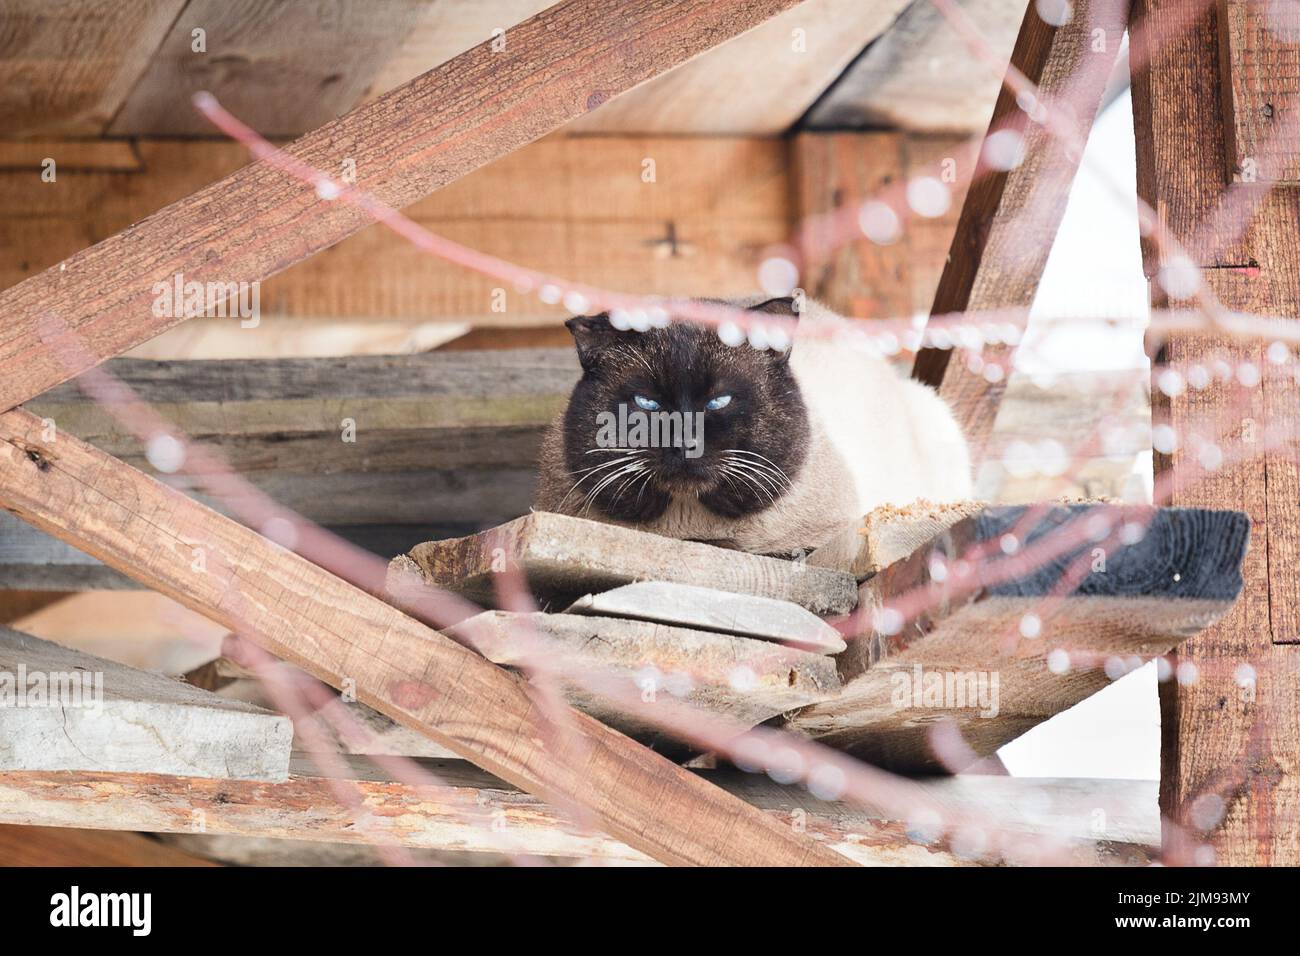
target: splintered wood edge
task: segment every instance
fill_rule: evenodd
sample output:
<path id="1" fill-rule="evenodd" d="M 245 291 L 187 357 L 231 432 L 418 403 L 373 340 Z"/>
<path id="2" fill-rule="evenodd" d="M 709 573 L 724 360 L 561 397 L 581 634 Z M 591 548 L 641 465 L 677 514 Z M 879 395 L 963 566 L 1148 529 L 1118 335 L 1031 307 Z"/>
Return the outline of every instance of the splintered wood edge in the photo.
<path id="1" fill-rule="evenodd" d="M 807 564 L 853 574 L 858 581 L 864 580 L 896 561 L 903 559 L 960 520 L 973 516 L 989 506 L 982 502 L 972 501 L 945 503 L 917 502 L 904 508 L 886 504 L 868 512 L 858 525 L 840 532 L 834 539 L 811 553 L 807 559 Z"/>

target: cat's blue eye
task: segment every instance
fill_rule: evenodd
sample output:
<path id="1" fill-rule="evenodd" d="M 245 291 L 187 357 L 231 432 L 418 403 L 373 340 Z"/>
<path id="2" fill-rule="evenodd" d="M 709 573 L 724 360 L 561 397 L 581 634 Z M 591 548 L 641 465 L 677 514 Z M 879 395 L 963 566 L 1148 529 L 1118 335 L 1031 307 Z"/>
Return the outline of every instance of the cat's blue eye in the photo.
<path id="1" fill-rule="evenodd" d="M 728 395 L 721 395 L 709 400 L 706 404 L 706 409 L 715 411 L 726 407 L 732 401 L 732 396 Z"/>
<path id="2" fill-rule="evenodd" d="M 641 395 L 637 395 L 633 397 L 635 402 L 641 409 L 648 411 L 655 411 L 660 409 L 660 403 Z"/>

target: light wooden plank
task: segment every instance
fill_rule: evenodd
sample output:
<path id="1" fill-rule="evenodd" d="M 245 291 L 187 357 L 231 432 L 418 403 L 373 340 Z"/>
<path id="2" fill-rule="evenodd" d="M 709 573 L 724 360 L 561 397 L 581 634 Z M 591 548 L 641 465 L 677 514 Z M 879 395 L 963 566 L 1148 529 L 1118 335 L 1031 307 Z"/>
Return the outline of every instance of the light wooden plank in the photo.
<path id="1" fill-rule="evenodd" d="M 351 764 L 358 792 L 371 811 L 362 822 L 339 804 L 327 781 L 305 761 L 299 761 L 289 781 L 279 784 L 207 781 L 149 775 L 67 774 L 0 774 L 0 820 L 57 826 L 236 835 L 359 844 L 391 843 L 402 846 L 497 853 L 512 852 L 646 864 L 648 857 L 617 841 L 581 830 L 551 806 L 460 761 L 421 761 L 439 783 L 415 786 L 395 782 L 373 769 Z M 954 812 L 971 812 L 1008 831 L 1075 842 L 1075 863 L 1145 862 L 1158 835 L 1154 781 L 1032 779 L 964 776 L 923 782 L 921 790 Z M 781 827 L 802 829 L 813 840 L 865 865 L 969 865 L 977 860 L 957 854 L 942 842 L 923 844 L 908 838 L 908 823 L 882 811 L 820 801 L 801 789 L 783 787 L 761 777 L 730 771 L 702 771 L 699 777 L 757 807 Z"/>
<path id="2" fill-rule="evenodd" d="M 782 134 L 791 128 L 863 49 L 884 32 L 907 4 L 907 0 L 805 0 L 799 6 L 683 66 L 646 84 L 572 125 L 581 132 L 764 135 Z"/>
<path id="3" fill-rule="evenodd" d="M 615 289 L 679 296 L 746 296 L 754 291 L 761 251 L 788 238 L 791 217 L 784 142 L 751 138 L 581 137 L 552 136 L 490 164 L 407 208 L 406 213 L 433 232 L 521 265 Z M 437 322 L 512 325 L 561 322 L 568 314 L 506 284 L 430 257 L 384 229 L 365 230 L 261 283 L 261 323 L 252 329 L 226 318 L 194 319 L 141 346 L 140 356 L 166 358 L 165 348 L 183 349 L 196 336 L 219 337 L 226 356 L 249 357 L 279 349 L 297 336 L 308 342 L 302 322 L 326 322 L 352 330 L 343 348 L 366 332 L 398 352 L 413 332 L 416 349 L 437 345 L 426 325 Z M 247 156 L 237 144 L 145 139 L 134 144 L 141 167 L 137 172 L 83 171 L 60 165 L 57 184 L 42 183 L 36 164 L 0 174 L 0 287 L 14 285 L 242 167 Z M 654 184 L 641 180 L 645 160 L 654 160 Z M 414 329 L 393 326 L 397 319 Z"/>
<path id="4" fill-rule="evenodd" d="M 425 0 L 419 17 L 393 54 L 375 75 L 364 98 L 367 101 L 385 93 L 477 45 L 503 44 L 507 46 L 514 41 L 510 31 L 514 26 L 553 5 L 555 0 Z"/>
<path id="5" fill-rule="evenodd" d="M 1010 170 L 998 170 L 982 155 L 965 202 L 931 312 L 935 315 L 1030 307 L 1059 226 L 1081 154 L 1044 125 L 1029 121 L 1010 86 L 1002 87 L 988 129 L 990 135 L 1004 127 L 1020 133 L 1022 160 Z M 1129 0 L 1080 0 L 1068 24 L 1053 28 L 1029 5 L 1009 63 L 1037 85 L 1041 96 L 1070 119 L 1064 121 L 1079 144 L 1085 142 L 1111 75 L 1128 21 Z M 1006 384 L 1006 374 L 994 381 L 970 371 L 964 362 L 951 362 L 952 350 L 926 349 L 918 354 L 913 376 L 936 387 L 952 407 L 970 442 L 976 466 L 982 461 Z M 985 350 L 989 358 L 1005 358 L 1009 350 L 1001 346 Z"/>
<path id="6" fill-rule="evenodd" d="M 1169 456 L 1156 454 L 1156 474 L 1170 485 L 1172 503 L 1183 506 L 1236 507 L 1249 514 L 1257 537 L 1243 567 L 1244 595 L 1224 621 L 1181 647 L 1175 664 L 1195 670 L 1195 680 L 1161 685 L 1162 811 L 1177 823 L 1197 825 L 1190 846 L 1170 830 L 1165 846 L 1174 859 L 1203 862 L 1206 856 L 1193 856 L 1195 846 L 1208 841 L 1219 865 L 1295 865 L 1300 862 L 1300 734 L 1294 702 L 1300 691 L 1300 660 L 1292 643 L 1297 629 L 1294 561 L 1300 552 L 1300 475 L 1295 467 L 1297 390 L 1278 374 L 1268 374 L 1250 394 L 1220 382 L 1172 398 L 1153 388 L 1153 414 L 1183 436 L 1193 429 L 1214 435 L 1225 465 L 1206 474 L 1186 440 Z M 1300 262 L 1294 241 L 1295 223 L 1300 220 L 1300 192 L 1286 187 L 1249 197 L 1251 214 L 1244 230 L 1235 229 L 1235 217 L 1215 217 L 1218 206 L 1232 201 L 1225 171 L 1230 124 L 1214 91 L 1222 76 L 1217 52 L 1222 27 L 1213 6 L 1190 12 L 1176 3 L 1143 1 L 1135 7 L 1147 28 L 1135 37 L 1133 83 L 1139 196 L 1159 210 L 1164 225 L 1200 271 L 1200 278 L 1224 308 L 1257 314 L 1300 315 Z M 1180 367 L 1218 359 L 1269 370 L 1264 343 L 1173 337 L 1157 357 Z M 1168 300 L 1157 282 L 1164 260 L 1155 244 L 1144 239 L 1145 266 L 1156 305 L 1191 305 Z M 1195 817 L 1192 808 L 1200 798 L 1224 808 L 1221 818 Z M 1256 446 L 1267 428 L 1284 441 L 1268 452 Z"/>
<path id="7" fill-rule="evenodd" d="M 643 581 L 594 594 L 585 595 L 568 608 L 566 613 L 643 620 L 785 643 L 821 653 L 836 653 L 845 649 L 845 644 L 837 631 L 807 610 L 793 603 L 749 595 L 740 595 L 704 587 L 668 582 Z"/>
<path id="8" fill-rule="evenodd" d="M 8 0 L 4 10 L 4 29 L 0 36 L 0 126 L 7 136 L 97 136 L 103 133 L 154 55 L 187 0 L 140 0 L 125 5 L 112 0 Z"/>
<path id="9" fill-rule="evenodd" d="M 188 0 L 112 124 L 113 136 L 214 136 L 213 126 L 192 107 L 190 97 L 201 89 L 210 92 L 250 126 L 269 136 L 296 136 L 336 119 L 356 104 L 385 63 L 390 60 L 416 22 L 423 4 L 416 0 L 388 0 L 381 4 L 327 0 L 297 0 L 287 3 L 268 3 L 263 0 Z M 194 30 L 202 30 L 202 50 L 195 51 Z"/>
<path id="10" fill-rule="evenodd" d="M 355 160 L 357 186 L 392 206 L 403 207 L 471 171 L 544 135 L 595 105 L 593 89 L 611 96 L 678 64 L 788 8 L 798 0 L 677 0 L 673 3 L 630 7 L 616 0 L 568 0 L 517 26 L 515 49 L 502 55 L 480 46 L 292 144 L 288 150 L 299 161 L 336 174 L 345 159 Z M 153 314 L 154 286 L 183 272 L 189 281 L 247 282 L 265 278 L 340 241 L 368 224 L 368 217 L 348 204 L 329 201 L 264 162 L 249 166 L 0 295 L 0 306 L 9 318 L 0 343 L 0 408 L 9 408 L 183 321 L 181 316 Z M 50 315 L 59 316 L 59 330 L 49 327 Z"/>
<path id="11" fill-rule="evenodd" d="M 535 512 L 493 530 L 462 538 L 422 543 L 393 561 L 389 573 L 389 589 L 407 586 L 413 578 L 485 602 L 493 598 L 492 575 L 510 565 L 524 572 L 534 590 L 564 607 L 583 594 L 645 580 L 691 584 L 796 603 L 819 615 L 846 614 L 857 601 L 852 576 L 820 568 L 808 568 L 793 562 L 664 537 L 619 526 L 545 512 Z"/>
<path id="12" fill-rule="evenodd" d="M 925 132 L 943 131 L 973 133 L 986 126 L 999 89 L 998 79 L 987 65 L 972 57 L 962 38 L 931 3 L 911 3 L 878 41 L 870 46 L 812 110 L 806 124 L 813 129 L 889 128 Z M 1024 0 L 962 0 L 960 6 L 971 17 L 994 52 L 1005 60 L 1011 53 L 1026 6 Z"/>
<path id="13" fill-rule="evenodd" d="M 1295 129 L 1295 114 L 1300 108 L 1300 8 L 1294 4 L 1252 0 L 1217 0 L 1220 39 L 1219 59 L 1222 78 L 1220 87 L 1227 126 L 1229 174 L 1239 181 L 1300 184 L 1300 132 Z"/>
<path id="14" fill-rule="evenodd" d="M 221 698 L 183 683 L 60 646 L 5 627 L 0 627 L 0 769 L 22 771 L 84 770 L 281 781 L 287 776 L 292 730 L 289 719 L 254 706 Z"/>
<path id="15" fill-rule="evenodd" d="M 43 439 L 41 420 L 20 409 L 0 415 L 0 503 L 37 527 L 64 538 L 335 687 L 354 681 L 358 699 L 518 786 L 584 806 L 607 833 L 666 863 L 837 864 L 845 860 L 692 777 L 679 767 L 578 712 L 567 713 L 565 743 L 547 742 L 549 722 L 519 679 L 357 587 L 67 435 L 52 443 Z M 195 548 L 203 549 L 204 562 L 196 563 Z"/>
<path id="16" fill-rule="evenodd" d="M 874 762 L 911 770 L 944 770 L 929 736 L 941 720 L 959 728 L 973 758 L 987 755 L 1032 727 L 1105 687 L 1113 678 L 1106 670 L 1166 653 L 1227 613 L 1241 589 L 1240 569 L 1249 534 L 1249 520 L 1239 512 L 1076 505 L 1044 509 L 1040 518 L 1023 507 L 990 509 L 957 523 L 929 544 L 870 578 L 863 586 L 862 605 L 873 610 L 888 607 L 904 595 L 919 593 L 932 602 L 927 611 L 898 630 L 869 619 L 863 632 L 837 660 L 846 685 L 839 698 L 808 708 L 793 717 L 790 725 L 820 741 Z M 1013 578 L 975 588 L 959 583 L 957 558 L 979 544 L 1000 548 L 1005 535 L 1014 531 L 1024 551 L 1051 533 L 1078 533 L 1096 518 L 1117 533 L 1124 523 L 1151 520 L 1144 537 L 1129 546 L 1107 541 L 1100 564 L 1089 539 Z M 1087 572 L 1075 585 L 1063 576 L 1079 560 Z"/>

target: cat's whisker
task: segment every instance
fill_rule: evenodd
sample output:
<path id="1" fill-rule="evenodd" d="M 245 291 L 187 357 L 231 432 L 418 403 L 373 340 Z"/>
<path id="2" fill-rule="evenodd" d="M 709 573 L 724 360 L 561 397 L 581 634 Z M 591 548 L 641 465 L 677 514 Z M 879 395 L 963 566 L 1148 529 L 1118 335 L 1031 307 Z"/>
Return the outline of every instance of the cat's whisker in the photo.
<path id="1" fill-rule="evenodd" d="M 791 483 L 786 476 L 758 463 L 744 459 L 726 458 L 725 460 L 739 468 L 751 472 L 761 478 L 779 494 L 790 488 Z"/>
<path id="2" fill-rule="evenodd" d="M 775 497 L 771 489 L 759 483 L 754 474 L 734 467 L 736 463 L 731 461 L 724 464 L 724 472 L 733 475 L 736 479 L 741 481 L 748 487 L 753 488 L 759 498 L 766 498 L 769 504 L 775 504 Z"/>
<path id="3" fill-rule="evenodd" d="M 634 461 L 604 476 L 586 495 L 583 500 L 583 511 L 588 510 L 602 490 L 623 475 L 640 470 L 646 467 L 644 462 L 638 461 Z"/>
<path id="4" fill-rule="evenodd" d="M 741 473 L 748 474 L 761 481 L 775 495 L 781 494 L 784 490 L 781 482 L 775 477 L 747 462 L 736 459 L 730 459 L 726 464 Z"/>
<path id="5" fill-rule="evenodd" d="M 724 449 L 722 454 L 728 454 L 732 455 L 737 454 L 751 456 L 752 459 L 758 459 L 754 464 L 759 464 L 778 474 L 787 485 L 792 483 L 788 475 L 774 462 L 770 458 L 748 449 Z"/>
<path id="6" fill-rule="evenodd" d="M 572 484 L 561 501 L 561 507 L 567 502 L 569 498 L 578 488 L 584 482 L 600 471 L 639 461 L 642 452 L 638 450 L 627 454 L 622 457 L 603 462 L 593 467 L 576 472 L 572 472 L 568 474 L 582 474 L 580 478 Z"/>

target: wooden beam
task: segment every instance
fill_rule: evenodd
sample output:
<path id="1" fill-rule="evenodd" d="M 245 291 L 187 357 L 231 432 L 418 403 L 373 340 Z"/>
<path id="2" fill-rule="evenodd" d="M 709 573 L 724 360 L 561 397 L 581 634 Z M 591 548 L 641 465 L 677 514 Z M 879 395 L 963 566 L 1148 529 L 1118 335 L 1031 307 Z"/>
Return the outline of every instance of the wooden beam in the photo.
<path id="1" fill-rule="evenodd" d="M 763 250 L 788 239 L 791 223 L 785 142 L 769 138 L 577 137 L 560 134 L 544 138 L 475 171 L 409 206 L 404 213 L 436 234 L 521 265 L 610 288 L 667 295 L 741 297 L 752 293 Z M 321 255 L 298 262 L 260 285 L 261 323 L 252 329 L 228 318 L 194 319 L 137 348 L 141 357 L 191 357 L 195 337 L 221 338 L 228 354 L 250 358 L 284 348 L 293 335 L 310 344 L 303 322 L 340 327 L 354 343 L 367 323 L 375 339 L 394 343 L 387 351 L 422 350 L 436 344 L 426 326 L 433 323 L 519 325 L 562 322 L 568 313 L 500 281 L 426 255 L 387 229 L 364 229 Z M 91 169 L 85 144 L 57 143 L 42 151 L 10 149 L 16 168 L 0 173 L 0 288 L 16 284 L 237 170 L 248 161 L 242 146 L 226 142 L 143 139 L 119 146 L 136 155 L 138 170 Z M 40 160 L 56 160 L 58 181 L 42 182 Z M 643 182 L 647 159 L 653 161 L 653 182 Z"/>
<path id="2" fill-rule="evenodd" d="M 1300 184 L 1300 134 L 1294 127 L 1295 112 L 1300 109 L 1300 49 L 1296 42 L 1300 35 L 1300 10 L 1292 4 L 1262 3 L 1257 0 L 1217 0 L 1220 40 L 1219 57 L 1223 114 L 1227 123 L 1228 174 L 1238 181 Z"/>
<path id="3" fill-rule="evenodd" d="M 923 594 L 933 604 L 901 630 L 870 624 L 837 659 L 845 687 L 840 697 L 805 709 L 791 719 L 791 726 L 824 743 L 878 763 L 914 771 L 945 770 L 930 737 L 937 720 L 946 719 L 959 728 L 974 758 L 987 755 L 1032 727 L 1105 687 L 1114 678 L 1116 661 L 1125 672 L 1135 660 L 1163 654 L 1225 614 L 1241 589 L 1240 568 L 1250 530 L 1246 516 L 1237 512 L 1078 505 L 1031 512 L 1026 508 L 992 508 L 960 521 L 913 554 L 866 580 L 861 601 L 866 608 L 890 607 L 905 595 Z M 978 546 L 1001 548 L 1004 536 L 1013 532 L 1025 552 L 1051 534 L 1078 534 L 1090 521 L 1105 522 L 1109 531 L 1150 519 L 1145 535 L 1133 545 L 1106 544 L 1099 565 L 1095 540 L 1085 540 L 1017 577 L 972 590 L 957 583 L 957 558 Z M 1087 572 L 1074 584 L 1064 575 L 1079 561 Z"/>
<path id="4" fill-rule="evenodd" d="M 818 232 L 806 228 L 802 235 L 802 285 L 807 293 L 841 314 L 865 318 L 907 318 L 929 309 L 946 260 L 965 189 L 955 192 L 950 211 L 938 217 L 912 220 L 893 243 L 879 244 L 860 235 L 852 242 L 832 248 L 820 242 Z M 854 208 L 901 182 L 965 153 L 961 139 L 891 132 L 824 132 L 802 132 L 791 140 L 792 190 L 801 224 L 846 207 Z"/>
<path id="5" fill-rule="evenodd" d="M 973 133 L 985 127 L 999 90 L 998 81 L 985 64 L 972 57 L 962 38 L 929 2 L 909 4 L 894 24 L 853 63 L 811 111 L 804 125 L 813 130 L 890 129 L 923 132 Z M 996 54 L 1005 59 L 1012 49 L 1026 6 L 1024 0 L 964 0 L 961 5 Z"/>
<path id="6" fill-rule="evenodd" d="M 996 168 L 981 154 L 931 310 L 931 315 L 1030 308 L 1062 216 L 1082 151 L 1068 148 L 1044 126 L 1028 120 L 1010 87 L 1002 87 L 989 126 L 989 135 L 1004 127 L 1021 133 L 1021 161 L 1010 170 Z M 1086 140 L 1113 69 L 1128 19 L 1129 0 L 1080 0 L 1066 26 L 1054 27 L 1045 22 L 1031 3 L 1026 11 L 1010 63 L 1038 86 L 1042 99 L 1068 118 L 1065 123 L 1081 145 Z M 976 465 L 982 460 L 1006 383 L 1005 375 L 995 381 L 969 371 L 963 362 L 950 362 L 951 350 L 927 349 L 918 354 L 913 376 L 938 388 L 951 405 L 968 436 Z M 989 349 L 987 355 L 1004 359 L 1007 350 Z"/>
<path id="7" fill-rule="evenodd" d="M 393 207 L 403 207 L 471 171 L 542 136 L 602 102 L 795 5 L 799 0 L 682 0 L 630 6 L 616 0 L 566 0 L 515 28 L 513 44 L 499 54 L 482 45 L 293 143 L 288 150 L 299 161 L 337 175 L 347 159 L 354 162 L 358 186 Z M 183 272 L 187 281 L 247 282 L 264 279 L 368 226 L 368 216 L 348 205 L 320 198 L 314 190 L 265 163 L 255 163 L 157 213 L 127 230 L 0 294 L 0 308 L 8 317 L 0 348 L 0 408 L 10 408 L 184 320 L 153 307 L 156 283 L 167 283 Z"/>
<path id="8" fill-rule="evenodd" d="M 797 7 L 777 16 L 751 32 L 645 84 L 601 110 L 579 119 L 572 127 L 581 132 L 636 134 L 780 135 L 790 130 L 862 50 L 888 29 L 910 0 L 806 0 Z"/>
<path id="9" fill-rule="evenodd" d="M 10 0 L 5 5 L 5 28 L 0 40 L 0 126 L 9 137 L 54 136 L 99 136 L 104 132 L 146 67 L 187 0 L 142 0 L 126 5 L 107 0 Z"/>
<path id="10" fill-rule="evenodd" d="M 168 678 L 60 646 L 5 627 L 0 627 L 0 770 L 45 771 L 84 770 L 119 772 L 156 772 L 198 777 L 281 780 L 287 775 L 292 731 L 289 718 L 238 701 L 228 700 Z"/>
<path id="11" fill-rule="evenodd" d="M 235 631 L 336 688 L 351 680 L 361 701 L 430 737 L 494 774 L 538 795 L 585 806 L 605 831 L 663 863 L 836 864 L 845 860 L 690 776 L 684 770 L 581 713 L 566 714 L 564 742 L 547 742 L 546 720 L 521 680 L 351 584 L 68 435 L 46 441 L 41 421 L 21 409 L 0 415 L 0 501 L 7 509 Z"/>
<path id="12" fill-rule="evenodd" d="M 390 590 L 408 586 L 412 579 L 457 592 L 475 601 L 490 602 L 494 594 L 492 576 L 504 562 L 523 571 L 537 594 L 566 605 L 583 594 L 644 580 L 691 584 L 797 603 L 819 615 L 847 614 L 857 601 L 852 576 L 822 568 L 807 568 L 790 561 L 664 537 L 616 525 L 545 512 L 535 512 L 493 530 L 458 539 L 426 542 L 393 560 L 389 574 Z"/>
<path id="13" fill-rule="evenodd" d="M 1162 809 L 1173 821 L 1204 831 L 1219 865 L 1300 865 L 1300 737 L 1293 704 L 1300 693 L 1300 649 L 1293 642 L 1300 631 L 1295 564 L 1300 555 L 1300 471 L 1295 464 L 1297 387 L 1288 374 L 1274 374 L 1263 344 L 1174 336 L 1157 357 L 1179 369 L 1203 362 L 1251 363 L 1266 374 L 1250 394 L 1216 380 L 1206 388 L 1171 396 L 1153 387 L 1153 414 L 1182 438 L 1172 455 L 1156 454 L 1157 476 L 1171 483 L 1171 503 L 1182 506 L 1235 507 L 1250 515 L 1257 541 L 1244 562 L 1244 594 L 1227 618 L 1181 647 L 1175 663 L 1194 671 L 1195 679 L 1161 685 Z M 1225 169 L 1231 161 L 1230 123 L 1214 90 L 1221 79 L 1218 43 L 1222 28 L 1217 9 L 1146 0 L 1136 7 L 1144 29 L 1135 33 L 1133 87 L 1139 196 L 1159 211 L 1164 225 L 1199 269 L 1199 276 L 1224 309 L 1290 317 L 1300 314 L 1300 261 L 1293 238 L 1300 218 L 1300 190 L 1249 186 L 1230 195 Z M 1191 305 L 1166 296 L 1158 281 L 1166 260 L 1149 238 L 1142 243 L 1154 304 Z M 1205 473 L 1187 436 L 1197 433 L 1213 436 L 1226 464 Z M 1244 230 L 1234 229 L 1235 217 L 1216 215 L 1222 204 L 1252 203 Z M 1222 814 L 1193 814 L 1197 799 L 1223 808 Z M 1261 446 L 1265 433 L 1281 437 L 1285 444 L 1265 451 Z M 1187 849 L 1171 830 L 1165 847 L 1175 854 Z"/>
<path id="14" fill-rule="evenodd" d="M 421 761 L 440 783 L 416 786 L 395 782 L 364 762 L 349 763 L 368 813 L 363 822 L 340 804 L 328 781 L 301 758 L 288 781 L 278 784 L 213 781 L 140 774 L 0 774 L 0 821 L 54 826 L 141 830 L 150 832 L 223 834 L 356 844 L 392 843 L 400 846 L 649 863 L 649 857 L 620 842 L 579 829 L 553 807 L 461 761 Z M 1074 843 L 1076 863 L 1144 862 L 1158 836 L 1154 781 L 1064 780 L 964 776 L 923 782 L 924 791 L 952 812 L 970 813 L 1008 831 Z M 698 772 L 698 778 L 759 810 L 781 828 L 802 830 L 812 840 L 860 863 L 882 865 L 969 865 L 978 859 L 956 853 L 942 843 L 923 844 L 909 837 L 907 822 L 877 810 L 821 801 L 801 789 L 783 787 L 759 776 L 719 770 Z"/>

